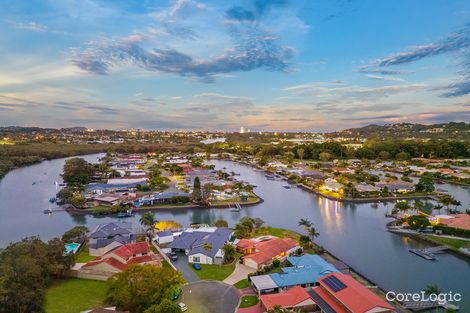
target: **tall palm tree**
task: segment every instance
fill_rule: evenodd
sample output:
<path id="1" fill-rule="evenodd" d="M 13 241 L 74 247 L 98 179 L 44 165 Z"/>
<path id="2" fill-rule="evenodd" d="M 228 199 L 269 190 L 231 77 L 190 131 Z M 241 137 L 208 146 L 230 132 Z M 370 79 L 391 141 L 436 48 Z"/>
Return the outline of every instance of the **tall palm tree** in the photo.
<path id="1" fill-rule="evenodd" d="M 315 238 L 320 236 L 320 235 L 317 231 L 315 227 L 313 227 L 313 226 L 309 228 L 308 233 L 309 237 L 310 237 L 312 242 L 313 242 Z"/>
<path id="2" fill-rule="evenodd" d="M 432 294 L 439 295 L 441 293 L 441 289 L 436 285 L 438 284 L 428 284 L 424 290 L 423 290 L 425 294 L 429 296 L 430 295 L 434 295 Z"/>
<path id="3" fill-rule="evenodd" d="M 304 231 L 308 231 L 308 227 L 309 229 L 313 224 L 310 220 L 306 219 L 303 219 L 303 218 L 299 220 L 298 225 L 303 227 L 306 230 Z"/>
<path id="4" fill-rule="evenodd" d="M 155 218 L 154 214 L 152 212 L 148 212 L 141 216 L 140 221 L 141 225 L 146 229 L 148 235 L 149 235 L 153 232 L 153 228 L 155 224 L 157 221 Z"/>

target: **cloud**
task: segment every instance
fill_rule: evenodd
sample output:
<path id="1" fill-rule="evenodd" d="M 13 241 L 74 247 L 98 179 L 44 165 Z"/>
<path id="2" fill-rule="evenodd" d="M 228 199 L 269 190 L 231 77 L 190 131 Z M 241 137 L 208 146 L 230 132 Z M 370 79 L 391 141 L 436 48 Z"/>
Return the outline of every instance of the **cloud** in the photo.
<path id="1" fill-rule="evenodd" d="M 12 26 L 18 29 L 27 30 L 35 32 L 44 32 L 48 30 L 48 27 L 39 23 L 32 21 L 28 22 L 11 22 Z"/>
<path id="2" fill-rule="evenodd" d="M 404 81 L 404 79 L 396 77 L 392 77 L 376 75 L 372 74 L 369 74 L 365 75 L 367 78 L 375 80 L 387 81 L 402 82 Z"/>
<path id="3" fill-rule="evenodd" d="M 399 70 L 393 70 L 378 68 L 370 68 L 370 66 L 365 66 L 356 71 L 362 73 L 367 73 L 385 75 L 403 75 L 415 73 L 413 71 Z"/>
<path id="4" fill-rule="evenodd" d="M 232 7 L 226 11 L 227 18 L 232 19 L 230 20 L 245 21 L 254 21 L 255 19 L 255 15 L 253 12 L 246 9 L 240 6 L 234 6 Z"/>
<path id="5" fill-rule="evenodd" d="M 270 71 L 286 71 L 288 67 L 287 60 L 293 56 L 293 49 L 280 45 L 277 39 L 257 28 L 241 29 L 232 25 L 230 32 L 235 42 L 235 47 L 226 50 L 217 56 L 207 59 L 196 58 L 172 48 L 161 48 L 145 49 L 141 45 L 148 42 L 146 36 L 127 37 L 120 39 L 104 39 L 92 42 L 86 50 L 72 50 L 71 62 L 83 70 L 100 75 L 107 75 L 111 69 L 127 65 L 132 65 L 153 72 L 159 72 L 189 77 L 197 77 L 200 81 L 208 83 L 214 81 L 214 75 L 242 71 L 249 71 L 257 69 L 264 69 Z"/>
<path id="6" fill-rule="evenodd" d="M 215 111 L 227 113 L 227 112 L 236 113 L 249 109 L 253 109 L 254 105 L 251 99 L 244 97 L 238 97 L 230 96 L 214 93 L 204 93 L 202 94 L 194 95 L 195 102 L 191 103 L 189 107 L 186 108 L 187 111 L 194 112 L 208 112 Z"/>
<path id="7" fill-rule="evenodd" d="M 395 85 L 393 86 L 369 87 L 357 86 L 347 86 L 343 87 L 329 86 L 325 86 L 321 84 L 306 84 L 302 85 L 293 86 L 283 89 L 293 94 L 299 96 L 331 97 L 337 98 L 348 99 L 370 100 L 374 100 L 390 96 L 391 95 L 400 93 L 417 91 L 426 89 L 426 85 L 422 84 Z"/>

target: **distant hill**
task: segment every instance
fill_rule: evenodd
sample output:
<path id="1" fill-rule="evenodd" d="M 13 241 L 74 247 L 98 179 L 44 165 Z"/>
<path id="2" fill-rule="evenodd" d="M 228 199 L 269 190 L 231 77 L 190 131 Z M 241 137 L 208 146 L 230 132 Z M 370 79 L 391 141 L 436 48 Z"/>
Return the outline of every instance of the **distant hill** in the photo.
<path id="1" fill-rule="evenodd" d="M 424 138 L 447 139 L 461 139 L 470 141 L 470 123 L 459 122 L 459 123 L 452 122 L 448 123 L 444 123 L 429 125 L 405 123 L 380 125 L 370 125 L 358 128 L 352 128 L 340 131 L 329 134 L 335 137 L 362 137 L 369 138 L 373 137 L 384 138 Z"/>

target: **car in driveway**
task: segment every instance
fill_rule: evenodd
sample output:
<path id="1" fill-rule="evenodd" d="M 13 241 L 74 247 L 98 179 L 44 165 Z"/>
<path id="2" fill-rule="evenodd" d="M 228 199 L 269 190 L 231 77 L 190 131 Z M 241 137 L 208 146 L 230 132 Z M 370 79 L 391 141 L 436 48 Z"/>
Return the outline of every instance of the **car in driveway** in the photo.
<path id="1" fill-rule="evenodd" d="M 198 263 L 193 263 L 192 266 L 195 270 L 201 270 L 202 268 L 200 264 Z"/>
<path id="2" fill-rule="evenodd" d="M 178 260 L 178 256 L 175 252 L 171 252 L 170 255 L 170 257 L 172 261 L 176 261 Z"/>
<path id="3" fill-rule="evenodd" d="M 178 305 L 179 309 L 180 307 L 181 312 L 184 312 L 188 310 L 188 309 L 187 305 L 182 302 L 178 303 Z"/>

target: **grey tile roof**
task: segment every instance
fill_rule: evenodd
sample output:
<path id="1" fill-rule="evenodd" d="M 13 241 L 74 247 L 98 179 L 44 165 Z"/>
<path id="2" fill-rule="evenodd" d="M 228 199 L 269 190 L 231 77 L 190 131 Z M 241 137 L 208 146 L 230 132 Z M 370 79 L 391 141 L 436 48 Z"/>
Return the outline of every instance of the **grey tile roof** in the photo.
<path id="1" fill-rule="evenodd" d="M 232 230 L 228 228 L 218 228 L 215 232 L 211 233 L 207 236 L 203 237 L 193 244 L 193 247 L 188 255 L 193 255 L 199 253 L 206 255 L 212 258 L 214 258 L 217 253 L 224 245 L 230 238 L 232 233 Z M 210 250 L 204 248 L 205 243 L 212 245 Z"/>
<path id="2" fill-rule="evenodd" d="M 96 239 L 101 238 L 110 238 L 119 235 L 129 236 L 132 232 L 132 224 L 127 222 L 111 222 L 111 223 L 99 225 L 89 233 L 88 232 L 87 237 Z"/>

